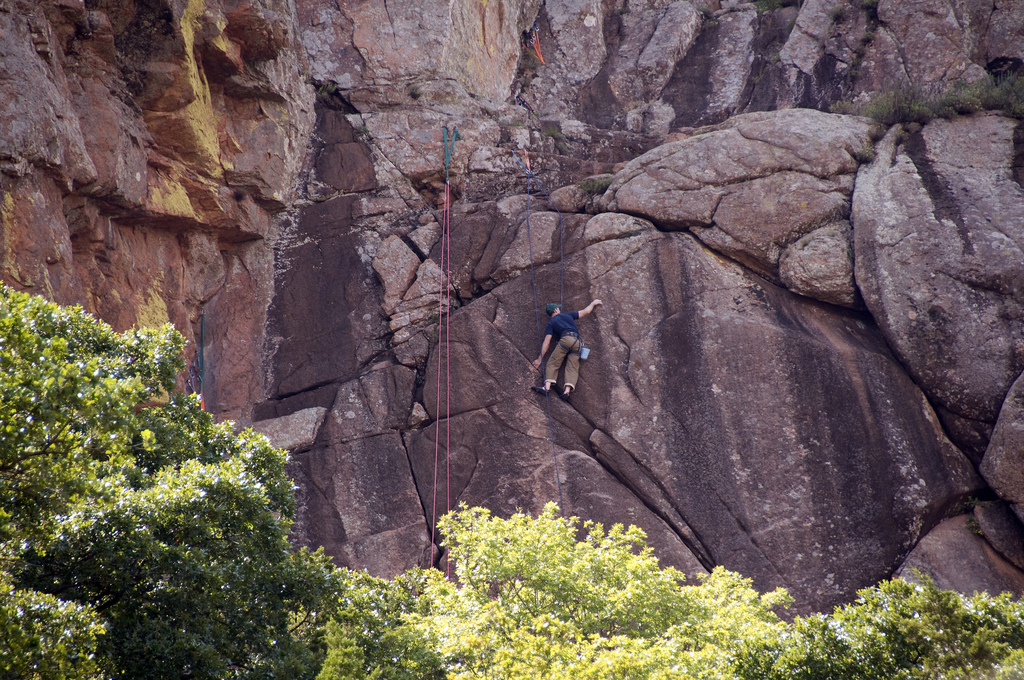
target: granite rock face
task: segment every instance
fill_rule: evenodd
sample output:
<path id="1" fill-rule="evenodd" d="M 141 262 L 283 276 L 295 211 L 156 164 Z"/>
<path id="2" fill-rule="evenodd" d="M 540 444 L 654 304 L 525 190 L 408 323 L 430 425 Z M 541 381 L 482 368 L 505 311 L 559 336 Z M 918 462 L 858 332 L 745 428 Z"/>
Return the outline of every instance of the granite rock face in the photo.
<path id="1" fill-rule="evenodd" d="M 136 3 L 14 0 L 0 8 L 0 44 L 4 45 L 0 113 L 0 276 L 6 283 L 63 303 L 78 303 L 120 329 L 171 322 L 187 336 L 189 358 L 197 354 L 202 314 L 205 310 L 205 362 L 212 370 L 205 389 L 207 406 L 219 415 L 247 420 L 253 405 L 264 398 L 261 361 L 266 312 L 273 289 L 273 253 L 268 241 L 276 232 L 275 217 L 291 200 L 312 122 L 312 94 L 301 80 L 307 62 L 297 43 L 294 16 L 285 0 L 258 3 L 229 1 Z"/>
<path id="2" fill-rule="evenodd" d="M 588 246 L 565 262 L 575 291 L 569 307 L 599 296 L 606 304 L 580 327 L 592 351 L 571 404 L 553 403 L 554 441 L 564 477 L 565 509 L 608 522 L 621 519 L 577 489 L 575 473 L 603 468 L 607 486 L 643 490 L 646 505 L 656 508 L 663 524 L 651 539 L 674 564 L 683 560 L 663 550 L 673 533 L 706 568 L 719 563 L 753 577 L 759 586 L 786 585 L 805 609 L 825 607 L 842 599 L 854 584 L 881 578 L 956 499 L 980 488 L 970 463 L 946 439 L 926 400 L 896 363 L 869 318 L 802 300 L 706 250 L 691 236 L 648 232 Z M 528 364 L 536 349 L 526 329 L 533 321 L 526 277 L 499 287 L 453 315 L 452 380 L 460 387 L 442 407 L 441 436 L 451 438 L 452 498 L 473 504 L 508 496 L 509 503 L 535 512 L 555 492 L 547 482 L 536 488 L 528 482 L 551 464 L 543 402 L 525 389 L 536 379 Z M 407 437 L 419 488 L 430 491 L 434 430 L 428 427 Z M 557 269 L 542 268 L 537 287 L 550 297 L 557 287 Z M 439 410 L 431 390 L 423 391 L 428 414 Z M 437 353 L 428 361 L 426 375 L 435 375 Z"/>
<path id="3" fill-rule="evenodd" d="M 994 595 L 1003 592 L 1020 593 L 1024 588 L 1024 572 L 1000 555 L 983 537 L 972 531 L 966 516 L 962 515 L 944 520 L 925 536 L 910 554 L 897 573 L 908 580 L 915 580 L 915 570 L 929 576 L 939 588 L 954 590 L 964 593 L 987 592 Z"/>
<path id="4" fill-rule="evenodd" d="M 1024 339 L 1022 329 L 1021 127 L 992 112 L 888 130 L 865 118 L 839 114 L 900 86 L 927 93 L 1014 69 L 1024 61 L 1024 5 L 992 2 L 810 0 L 769 11 L 744 2 L 537 0 L 423 2 L 368 0 L 44 0 L 0 1 L 0 278 L 11 285 L 84 306 L 119 328 L 172 321 L 195 346 L 203 326 L 207 405 L 219 416 L 255 426 L 292 451 L 299 512 L 294 541 L 326 548 L 338 563 L 389 576 L 409 567 L 443 564 L 447 556 L 432 529 L 439 515 L 459 502 L 535 512 L 552 499 L 582 518 L 641 525 L 660 559 L 694 575 L 721 563 L 754 578 L 758 587 L 789 587 L 801 612 L 830 608 L 906 564 L 928 565 L 952 587 L 1020 590 L 1022 486 L 1018 469 Z M 569 404 L 530 393 L 547 300 L 579 308 L 597 296 L 606 304 L 580 326 L 592 354 Z M 976 495 L 975 521 L 948 517 Z"/>
<path id="5" fill-rule="evenodd" d="M 859 171 L 853 206 L 857 281 L 866 303 L 895 352 L 914 379 L 948 416 L 950 430 L 970 429 L 971 422 L 991 426 L 1010 387 L 1024 367 L 1024 192 L 1015 179 L 1015 121 L 994 115 L 981 115 L 949 121 L 934 121 L 904 140 L 896 128 L 879 144 L 877 158 Z"/>
<path id="6" fill-rule="evenodd" d="M 848 218 L 858 154 L 871 145 L 872 122 L 859 118 L 837 116 L 806 110 L 739 115 L 705 133 L 665 144 L 631 161 L 615 176 L 600 204 L 603 208 L 639 215 L 667 230 L 689 229 L 708 245 L 773 280 L 780 281 L 779 263 L 783 253 L 803 237 L 832 222 Z M 850 272 L 846 244 L 831 239 L 835 253 L 830 257 L 818 258 L 818 263 L 833 262 L 833 267 L 820 270 L 824 280 L 849 280 Z M 820 286 L 807 281 L 800 292 L 809 293 Z M 836 284 L 823 282 L 819 285 L 826 289 Z M 854 297 L 848 283 L 846 297 Z M 819 238 L 819 248 L 830 242 Z"/>

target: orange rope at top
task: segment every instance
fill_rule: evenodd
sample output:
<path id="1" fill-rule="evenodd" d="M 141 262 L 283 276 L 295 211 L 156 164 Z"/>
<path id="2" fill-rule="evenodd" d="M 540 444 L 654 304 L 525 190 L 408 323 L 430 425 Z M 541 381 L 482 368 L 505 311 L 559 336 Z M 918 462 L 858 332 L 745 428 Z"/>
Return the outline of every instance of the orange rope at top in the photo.
<path id="1" fill-rule="evenodd" d="M 537 22 L 535 21 L 533 26 L 529 33 L 528 44 L 524 42 L 523 45 L 524 49 L 528 49 L 532 47 L 535 53 L 542 64 L 546 64 L 541 53 L 539 45 L 539 27 Z"/>

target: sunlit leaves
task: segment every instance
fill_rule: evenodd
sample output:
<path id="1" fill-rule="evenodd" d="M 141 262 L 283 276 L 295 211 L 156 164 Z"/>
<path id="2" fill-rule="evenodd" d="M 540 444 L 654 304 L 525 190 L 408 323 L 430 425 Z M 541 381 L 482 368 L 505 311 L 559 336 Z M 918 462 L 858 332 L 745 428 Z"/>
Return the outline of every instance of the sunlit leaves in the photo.
<path id="1" fill-rule="evenodd" d="M 838 680 L 1024 680 L 1024 605 L 1007 595 L 969 597 L 938 589 L 924 577 L 920 586 L 896 579 L 859 592 L 859 600 L 828 615 L 798 617 L 790 624 L 776 615 L 791 599 L 781 588 L 761 595 L 746 578 L 718 567 L 694 585 L 685 584 L 676 570 L 658 568 L 639 529 L 601 526 L 562 519 L 551 505 L 537 519 L 520 514 L 502 520 L 479 508 L 463 508 L 440 523 L 456 570 L 452 582 L 436 571 L 410 573 L 391 582 L 360 575 L 350 576 L 342 608 L 331 627 L 329 660 L 319 680 L 438 677 L 464 680 Z"/>
<path id="2" fill-rule="evenodd" d="M 607 530 L 598 524 L 561 518 L 555 505 L 549 505 L 537 519 L 519 513 L 506 520 L 493 517 L 485 510 L 471 507 L 449 515 L 440 523 L 456 566 L 456 584 L 436 576 L 425 583 L 426 614 L 409 617 L 445 658 L 450 677 L 461 678 L 720 678 L 731 677 L 733 655 L 749 640 L 776 636 L 783 625 L 771 608 L 789 601 L 782 590 L 763 596 L 753 590 L 748 580 L 718 568 L 699 585 L 686 586 L 679 571 L 658 566 L 640 528 L 615 526 Z"/>

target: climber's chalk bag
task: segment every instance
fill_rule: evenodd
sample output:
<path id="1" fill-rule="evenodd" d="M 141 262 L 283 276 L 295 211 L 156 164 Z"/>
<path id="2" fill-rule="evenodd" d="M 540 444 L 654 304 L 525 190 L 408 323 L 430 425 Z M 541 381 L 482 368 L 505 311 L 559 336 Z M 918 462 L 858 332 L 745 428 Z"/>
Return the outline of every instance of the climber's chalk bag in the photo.
<path id="1" fill-rule="evenodd" d="M 586 360 L 589 356 L 590 352 L 590 348 L 584 346 L 581 350 L 580 353 L 580 359 L 582 360 Z"/>

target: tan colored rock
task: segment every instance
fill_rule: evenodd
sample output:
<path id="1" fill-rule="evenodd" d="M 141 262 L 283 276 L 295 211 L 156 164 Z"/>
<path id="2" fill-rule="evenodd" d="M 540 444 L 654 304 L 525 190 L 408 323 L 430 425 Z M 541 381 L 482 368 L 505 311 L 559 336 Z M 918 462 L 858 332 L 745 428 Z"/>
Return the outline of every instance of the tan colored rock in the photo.
<path id="1" fill-rule="evenodd" d="M 876 159 L 858 173 L 852 216 L 855 239 L 856 279 L 866 303 L 895 352 L 915 380 L 936 403 L 961 418 L 993 423 L 1008 389 L 1024 367 L 1024 308 L 1018 292 L 1024 275 L 1024 196 L 1013 177 L 1013 132 L 1016 122 L 992 114 L 933 121 L 903 142 L 894 129 L 879 146 Z"/>
<path id="2" fill-rule="evenodd" d="M 792 67 L 809 76 L 813 75 L 815 68 L 825 52 L 825 43 L 834 20 L 831 14 L 834 8 L 843 6 L 843 0 L 809 0 L 800 5 L 800 10 L 792 30 L 779 54 L 781 62 Z"/>
<path id="3" fill-rule="evenodd" d="M 807 174 L 783 171 L 727 188 L 716 208 L 712 227 L 694 229 L 694 233 L 705 243 L 770 278 L 777 280 L 779 259 L 783 250 L 802 236 L 831 221 L 848 217 L 853 178 L 850 174 L 824 180 Z"/>
<path id="4" fill-rule="evenodd" d="M 564 213 L 579 213 L 584 211 L 588 202 L 591 198 L 591 194 L 585 191 L 577 184 L 573 184 L 567 186 L 561 187 L 551 192 L 551 199 L 553 204 L 556 208 Z"/>
<path id="5" fill-rule="evenodd" d="M 390 236 L 384 241 L 373 260 L 373 267 L 380 278 L 384 288 L 384 299 L 383 308 L 386 314 L 391 314 L 400 302 L 414 280 L 421 264 L 419 259 L 399 236 Z"/>
<path id="6" fill-rule="evenodd" d="M 813 111 L 795 110 L 741 115 L 706 133 L 667 143 L 628 163 L 615 177 L 599 206 L 646 217 L 665 229 L 692 229 L 702 241 L 770 278 L 778 280 L 778 261 L 784 250 L 802 236 L 827 223 L 848 216 L 853 172 L 858 164 L 854 156 L 870 142 L 871 123 L 863 119 L 825 114 Z"/>
<path id="7" fill-rule="evenodd" d="M 464 175 L 471 152 L 482 146 L 495 147 L 500 139 L 500 131 L 497 124 L 485 116 L 474 115 L 467 98 L 466 110 L 452 116 L 437 109 L 401 109 L 352 117 L 357 127 L 364 125 L 385 158 L 417 186 L 433 181 L 435 191 L 443 190 L 444 168 L 443 128 L 447 127 L 450 132 L 457 127 L 461 138 L 455 144 L 451 161 L 450 173 Z M 504 152 L 511 169 L 515 162 Z"/>
<path id="8" fill-rule="evenodd" d="M 626 109 L 632 109 L 639 103 L 656 99 L 672 74 L 675 65 L 692 45 L 701 28 L 702 20 L 690 2 L 678 2 L 664 3 L 652 2 L 631 4 L 629 14 L 620 15 L 622 37 L 611 64 L 608 85 L 619 105 Z"/>
<path id="9" fill-rule="evenodd" d="M 786 248 L 779 260 L 779 276 L 782 283 L 791 291 L 829 303 L 857 309 L 862 306 L 854 278 L 853 243 L 852 227 L 848 221 L 842 220 L 822 227 L 808 234 Z"/>
<path id="10" fill-rule="evenodd" d="M 589 219 L 584 228 L 584 242 L 588 245 L 611 239 L 615 239 L 635 235 L 641 232 L 654 230 L 654 225 L 648 221 L 619 213 L 602 213 Z"/>
<path id="11" fill-rule="evenodd" d="M 717 13 L 713 22 L 708 22 L 703 26 L 699 50 L 691 48 L 686 58 L 675 68 L 669 88 L 665 88 L 661 94 L 663 100 L 672 105 L 677 115 L 676 126 L 685 126 L 719 123 L 742 110 L 749 96 L 745 92 L 752 75 L 759 24 L 759 14 L 753 5 L 748 3 L 737 3 L 724 11 Z"/>
<path id="12" fill-rule="evenodd" d="M 697 190 L 705 186 L 719 186 L 767 176 L 780 171 L 800 172 L 822 178 L 855 172 L 859 164 L 854 157 L 869 143 L 873 123 L 867 119 L 823 113 L 810 110 L 797 109 L 785 111 L 743 114 L 705 133 L 662 145 L 628 163 L 615 177 L 603 202 L 610 209 L 623 209 L 623 200 L 632 210 L 639 209 L 641 201 L 626 189 L 630 183 L 645 174 L 660 192 Z"/>
<path id="13" fill-rule="evenodd" d="M 315 440 L 320 427 L 328 410 L 320 406 L 297 411 L 289 415 L 267 420 L 259 421 L 252 424 L 252 429 L 257 432 L 266 436 L 271 445 L 276 448 L 285 449 L 293 451 L 310 447 Z"/>
<path id="14" fill-rule="evenodd" d="M 899 49 L 903 67 L 912 83 L 919 86 L 953 82 L 959 79 L 973 81 L 985 76 L 983 67 L 971 62 L 972 41 L 987 28 L 988 12 L 975 16 L 942 0 L 888 0 L 878 4 L 878 17 L 885 29 L 891 32 Z M 970 2 L 962 7 L 970 7 Z"/>
<path id="15" fill-rule="evenodd" d="M 636 72 L 650 94 L 648 98 L 656 98 L 670 77 L 675 65 L 693 44 L 702 26 L 702 18 L 690 2 L 680 1 L 669 4 L 655 31 L 639 56 L 636 65 Z"/>
<path id="16" fill-rule="evenodd" d="M 417 246 L 420 256 L 427 257 L 438 240 L 441 236 L 442 228 L 436 221 L 433 221 L 421 226 L 411 232 L 409 238 Z"/>
<path id="17" fill-rule="evenodd" d="M 531 256 L 534 263 L 546 263 L 559 260 L 559 231 L 560 219 L 558 213 L 550 212 L 535 212 L 530 215 L 528 225 L 524 218 L 520 225 L 514 241 L 499 261 L 492 277 L 495 281 L 503 282 L 530 268 Z M 564 228 L 565 217 L 560 220 Z"/>
<path id="18" fill-rule="evenodd" d="M 422 404 L 419 402 L 414 402 L 408 423 L 408 428 L 414 428 L 428 421 L 430 418 Z"/>
<path id="19" fill-rule="evenodd" d="M 986 592 L 992 595 L 1008 592 L 1016 596 L 1024 593 L 1024 573 L 1003 558 L 982 538 L 969 529 L 965 514 L 942 521 L 923 538 L 899 568 L 897 574 L 910 581 L 915 581 L 913 570 L 917 570 L 932 578 L 936 586 L 945 590 L 954 590 L 969 595 L 979 592 Z"/>
<path id="20" fill-rule="evenodd" d="M 418 265 L 415 281 L 408 289 L 403 297 L 403 301 L 397 306 L 396 311 L 403 312 L 429 305 L 436 306 L 443 288 L 443 274 L 439 265 L 429 258 Z"/>
<path id="21" fill-rule="evenodd" d="M 1024 503 L 1024 376 L 1017 378 L 1002 403 L 991 437 L 980 466 L 979 471 L 1000 498 L 1018 505 Z"/>
<path id="22" fill-rule="evenodd" d="M 414 80 L 455 79 L 474 94 L 496 100 L 504 99 L 515 73 L 520 51 L 519 35 L 535 18 L 539 3 L 534 0 L 525 3 L 502 0 L 485 5 L 463 1 L 454 3 L 381 0 L 341 5 L 310 0 L 297 2 L 303 42 L 312 62 L 314 77 L 322 81 L 336 81 L 343 89 L 360 88 L 379 83 L 402 83 L 403 89 Z"/>

